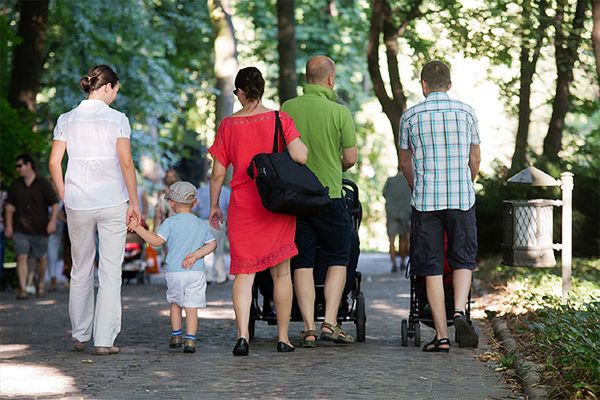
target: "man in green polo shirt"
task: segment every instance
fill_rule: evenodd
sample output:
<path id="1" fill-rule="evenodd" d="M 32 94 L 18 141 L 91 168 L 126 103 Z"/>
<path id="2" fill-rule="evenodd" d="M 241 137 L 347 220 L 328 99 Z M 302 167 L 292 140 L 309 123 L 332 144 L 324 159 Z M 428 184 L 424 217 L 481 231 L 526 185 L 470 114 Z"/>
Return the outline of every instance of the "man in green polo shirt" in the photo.
<path id="1" fill-rule="evenodd" d="M 314 56 L 309 59 L 306 66 L 306 77 L 307 83 L 304 87 L 304 94 L 283 104 L 282 109 L 292 117 L 296 126 L 309 150 L 307 165 L 316 175 L 324 186 L 328 187 L 332 203 L 314 217 L 299 217 L 297 221 L 296 236 L 296 243 L 299 253 L 292 261 L 296 297 L 304 320 L 304 330 L 300 335 L 300 346 L 305 347 L 315 347 L 317 337 L 314 314 L 315 293 L 313 276 L 318 248 L 320 252 L 320 258 L 327 269 L 325 284 L 325 301 L 326 305 L 325 320 L 321 327 L 320 339 L 341 343 L 352 343 L 354 339 L 337 325 L 337 314 L 345 284 L 347 267 L 349 262 L 352 227 L 342 193 L 342 172 L 354 165 L 357 160 L 356 135 L 351 113 L 346 107 L 335 102 L 336 96 L 333 90 L 335 82 L 335 64 L 330 58 L 323 56 Z"/>

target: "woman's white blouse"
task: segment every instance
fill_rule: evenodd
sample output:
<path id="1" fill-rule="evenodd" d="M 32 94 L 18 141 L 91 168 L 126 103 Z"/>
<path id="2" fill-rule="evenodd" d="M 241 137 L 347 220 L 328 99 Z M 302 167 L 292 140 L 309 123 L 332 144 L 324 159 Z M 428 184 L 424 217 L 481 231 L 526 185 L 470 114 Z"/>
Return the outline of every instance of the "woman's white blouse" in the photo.
<path id="1" fill-rule="evenodd" d="M 60 116 L 54 130 L 54 140 L 66 141 L 68 161 L 65 179 L 65 206 L 75 210 L 90 210 L 116 206 L 128 201 L 128 194 L 120 166 L 116 148 L 117 138 L 129 139 L 131 130 L 128 119 L 124 114 L 111 108 L 101 100 L 83 100 L 76 108 Z"/>

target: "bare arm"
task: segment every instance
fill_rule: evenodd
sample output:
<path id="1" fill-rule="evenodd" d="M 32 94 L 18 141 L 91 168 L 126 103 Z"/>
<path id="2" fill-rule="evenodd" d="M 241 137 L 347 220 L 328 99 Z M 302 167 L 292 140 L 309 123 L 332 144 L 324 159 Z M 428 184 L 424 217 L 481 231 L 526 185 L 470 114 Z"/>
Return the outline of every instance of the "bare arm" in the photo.
<path id="1" fill-rule="evenodd" d="M 480 167 L 481 159 L 481 154 L 480 145 L 471 144 L 470 148 L 469 159 L 469 166 L 471 173 L 471 181 L 475 181 Z"/>
<path id="2" fill-rule="evenodd" d="M 138 235 L 152 246 L 160 246 L 165 243 L 165 239 L 155 233 L 150 232 L 145 228 L 141 225 L 134 226 L 130 223 L 129 228 L 138 234 Z"/>
<path id="3" fill-rule="evenodd" d="M 58 193 L 59 197 L 64 200 L 64 184 L 62 166 L 62 162 L 66 149 L 66 142 L 59 140 L 54 140 L 52 146 L 51 153 L 49 159 L 49 170 L 53 181 Z"/>
<path id="4" fill-rule="evenodd" d="M 400 164 L 401 170 L 410 188 L 414 190 L 414 179 L 413 164 L 412 157 L 413 159 L 413 154 L 411 149 L 406 150 L 400 149 Z"/>
<path id="5" fill-rule="evenodd" d="M 139 208 L 137 192 L 137 185 L 133 161 L 132 159 L 129 139 L 122 138 L 118 138 L 116 146 L 117 152 L 122 173 L 125 183 L 129 198 L 129 204 L 127 212 L 127 220 L 134 218 L 141 221 L 141 214 Z"/>
<path id="6" fill-rule="evenodd" d="M 346 148 L 342 148 L 342 157 L 341 161 L 342 165 L 342 170 L 345 171 L 347 170 L 356 164 L 358 158 L 358 154 L 357 147 L 355 146 L 354 146 Z"/>
<path id="7" fill-rule="evenodd" d="M 14 232 L 13 229 L 13 217 L 16 210 L 16 209 L 13 204 L 9 203 L 5 203 L 5 235 L 7 238 L 11 238 Z"/>
<path id="8" fill-rule="evenodd" d="M 215 157 L 210 180 L 210 200 L 209 223 L 214 229 L 220 229 L 220 225 L 223 221 L 223 214 L 219 204 L 219 198 L 225 177 L 226 173 L 226 169 Z"/>
<path id="9" fill-rule="evenodd" d="M 184 260 L 182 264 L 182 268 L 187 268 L 192 267 L 197 260 L 202 258 L 211 253 L 215 250 L 217 246 L 217 241 L 213 240 L 206 243 L 199 249 L 187 255 Z"/>
<path id="10" fill-rule="evenodd" d="M 300 164 L 305 164 L 307 160 L 308 154 L 308 150 L 305 144 L 301 140 L 300 138 L 296 138 L 287 145 L 288 150 L 292 159 L 296 162 Z"/>
<path id="11" fill-rule="evenodd" d="M 51 207 L 51 214 L 47 227 L 47 232 L 48 234 L 52 234 L 56 232 L 56 224 L 58 216 L 59 205 L 58 203 L 54 203 Z"/>

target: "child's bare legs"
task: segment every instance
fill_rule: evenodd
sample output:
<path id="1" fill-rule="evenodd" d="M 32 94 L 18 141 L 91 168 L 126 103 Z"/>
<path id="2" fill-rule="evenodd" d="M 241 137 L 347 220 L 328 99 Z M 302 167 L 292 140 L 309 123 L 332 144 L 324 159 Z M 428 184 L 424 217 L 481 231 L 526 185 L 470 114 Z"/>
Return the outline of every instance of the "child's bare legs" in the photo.
<path id="1" fill-rule="evenodd" d="M 169 348 L 181 348 L 183 340 L 182 337 L 182 308 L 178 305 L 174 303 L 170 303 L 170 312 L 171 332 L 169 344 Z"/>
<path id="2" fill-rule="evenodd" d="M 170 303 L 170 316 L 171 328 L 173 332 L 180 331 L 182 330 L 182 307 L 174 303 Z"/>
<path id="3" fill-rule="evenodd" d="M 198 324 L 198 317 L 197 308 L 185 307 L 186 315 L 186 327 L 185 331 L 187 336 L 196 336 Z"/>

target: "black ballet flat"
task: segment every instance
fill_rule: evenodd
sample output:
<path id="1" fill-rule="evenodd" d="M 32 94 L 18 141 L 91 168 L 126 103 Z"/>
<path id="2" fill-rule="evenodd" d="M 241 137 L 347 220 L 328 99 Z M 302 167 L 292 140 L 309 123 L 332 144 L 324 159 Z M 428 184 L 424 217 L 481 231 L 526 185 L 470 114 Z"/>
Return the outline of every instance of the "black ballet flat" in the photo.
<path id="1" fill-rule="evenodd" d="M 284 342 L 280 341 L 277 344 L 277 352 L 293 352 L 295 349 L 295 347 L 291 346 Z"/>
<path id="2" fill-rule="evenodd" d="M 233 349 L 232 354 L 235 356 L 248 356 L 249 352 L 249 346 L 248 341 L 244 338 L 239 338 L 236 343 L 236 344 Z"/>

